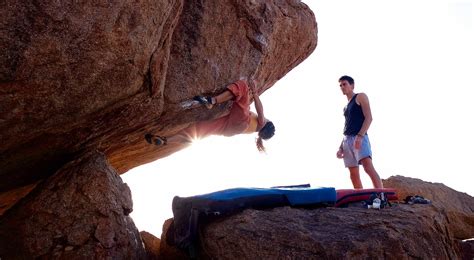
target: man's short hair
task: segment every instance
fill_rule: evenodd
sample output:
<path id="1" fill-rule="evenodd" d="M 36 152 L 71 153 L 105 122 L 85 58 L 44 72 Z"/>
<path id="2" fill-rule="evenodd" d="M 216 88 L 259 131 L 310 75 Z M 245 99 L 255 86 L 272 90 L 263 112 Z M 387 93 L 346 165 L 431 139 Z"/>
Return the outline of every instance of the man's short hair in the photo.
<path id="1" fill-rule="evenodd" d="M 345 80 L 351 85 L 354 85 L 354 79 L 352 77 L 345 75 L 339 78 L 339 82 Z"/>

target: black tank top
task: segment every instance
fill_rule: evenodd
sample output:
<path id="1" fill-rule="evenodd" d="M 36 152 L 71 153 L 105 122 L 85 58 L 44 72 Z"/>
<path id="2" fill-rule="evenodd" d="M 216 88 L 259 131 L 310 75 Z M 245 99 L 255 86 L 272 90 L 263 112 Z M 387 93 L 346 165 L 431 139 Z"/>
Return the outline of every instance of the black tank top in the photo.
<path id="1" fill-rule="evenodd" d="M 357 135 L 359 132 L 365 119 L 361 106 L 356 103 L 356 98 L 358 94 L 355 94 L 344 109 L 345 124 L 344 129 L 344 135 Z"/>

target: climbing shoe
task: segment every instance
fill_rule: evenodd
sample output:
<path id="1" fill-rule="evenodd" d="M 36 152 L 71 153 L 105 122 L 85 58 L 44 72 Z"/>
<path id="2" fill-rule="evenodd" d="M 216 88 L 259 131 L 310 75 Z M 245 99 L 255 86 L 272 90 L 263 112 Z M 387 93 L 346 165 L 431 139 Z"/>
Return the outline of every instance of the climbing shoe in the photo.
<path id="1" fill-rule="evenodd" d="M 213 100 L 213 98 L 209 96 L 205 97 L 206 96 L 196 96 L 192 99 L 197 101 L 201 104 L 204 105 L 209 109 L 211 109 L 215 103 L 215 100 Z M 214 103 L 212 102 L 214 101 Z"/>
<path id="2" fill-rule="evenodd" d="M 148 132 L 145 136 L 145 140 L 150 144 L 152 144 L 152 138 L 153 136 L 149 133 Z"/>
<path id="3" fill-rule="evenodd" d="M 159 146 L 160 145 L 166 145 L 167 143 L 167 138 L 165 137 L 157 136 L 153 136 L 153 135 L 148 133 L 148 134 L 145 135 L 145 140 L 150 144 L 154 144 Z"/>

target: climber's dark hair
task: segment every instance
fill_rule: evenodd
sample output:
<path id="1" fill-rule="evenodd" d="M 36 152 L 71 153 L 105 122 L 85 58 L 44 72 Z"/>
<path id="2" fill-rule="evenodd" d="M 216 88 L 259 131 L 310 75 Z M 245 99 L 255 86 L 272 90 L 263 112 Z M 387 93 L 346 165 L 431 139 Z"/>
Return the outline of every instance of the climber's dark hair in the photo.
<path id="1" fill-rule="evenodd" d="M 274 136 L 274 132 L 275 134 L 275 129 L 274 125 L 271 121 L 267 121 L 265 125 L 258 131 L 258 136 L 256 140 L 256 144 L 257 148 L 260 152 L 265 152 L 265 148 L 263 144 L 263 140 L 267 140 Z"/>
<path id="2" fill-rule="evenodd" d="M 271 121 L 267 121 L 265 125 L 259 130 L 258 135 L 260 137 L 264 140 L 267 140 L 274 136 L 275 131 L 275 127 L 273 123 Z"/>

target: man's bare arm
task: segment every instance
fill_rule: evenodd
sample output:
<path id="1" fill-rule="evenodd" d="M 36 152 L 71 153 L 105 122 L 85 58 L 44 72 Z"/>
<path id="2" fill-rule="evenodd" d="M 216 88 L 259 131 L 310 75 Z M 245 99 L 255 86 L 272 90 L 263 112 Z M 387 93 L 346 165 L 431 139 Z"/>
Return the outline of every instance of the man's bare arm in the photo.
<path id="1" fill-rule="evenodd" d="M 257 120 L 258 124 L 257 126 L 257 130 L 261 129 L 265 124 L 265 118 L 263 108 L 263 106 L 259 97 L 258 91 L 256 89 L 255 84 L 253 79 L 249 79 L 249 87 L 252 92 L 254 101 L 255 108 L 257 113 Z"/>
<path id="2" fill-rule="evenodd" d="M 358 135 L 363 136 L 366 134 L 370 126 L 372 121 L 372 117 L 370 105 L 369 100 L 366 94 L 365 93 L 361 93 L 357 96 L 357 100 L 359 104 L 360 104 L 365 118 L 361 128 L 358 134 Z"/>

